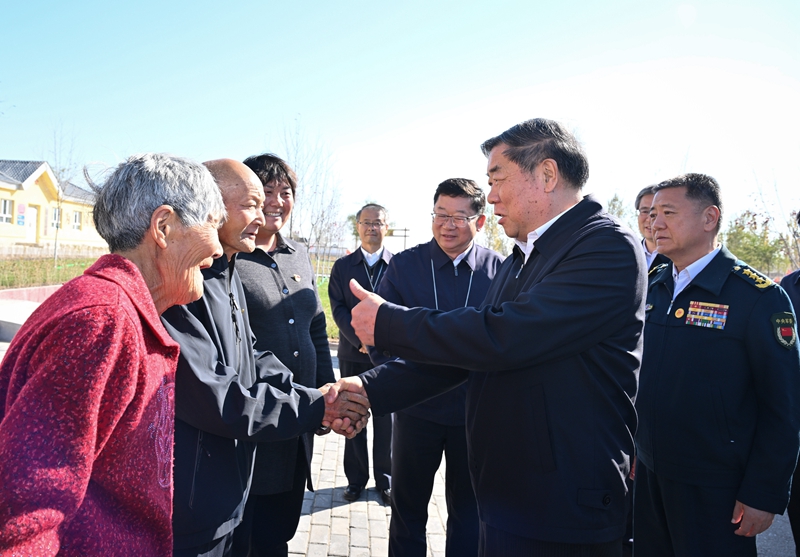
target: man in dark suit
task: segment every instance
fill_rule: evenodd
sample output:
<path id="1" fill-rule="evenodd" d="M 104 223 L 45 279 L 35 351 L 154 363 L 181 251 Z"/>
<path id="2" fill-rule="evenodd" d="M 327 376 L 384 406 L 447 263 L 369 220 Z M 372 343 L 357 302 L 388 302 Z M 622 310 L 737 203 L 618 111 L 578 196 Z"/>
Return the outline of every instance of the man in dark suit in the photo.
<path id="1" fill-rule="evenodd" d="M 664 263 L 668 263 L 669 259 L 658 252 L 650 222 L 650 211 L 654 195 L 655 186 L 650 185 L 644 188 L 639 192 L 636 198 L 635 205 L 637 213 L 637 220 L 640 233 L 642 236 L 642 247 L 644 251 L 646 259 L 646 266 L 648 271 Z"/>
<path id="2" fill-rule="evenodd" d="M 474 492 L 470 482 L 465 425 L 466 384 L 448 392 L 394 414 L 392 453 L 393 500 L 389 537 L 389 557 L 426 557 L 426 527 L 434 480 L 444 454 L 447 463 L 446 472 L 447 536 L 446 557 L 475 557 L 478 550 L 478 516 Z M 388 301 L 407 306 L 448 310 L 465 307 L 476 307 L 482 302 L 503 259 L 498 253 L 475 243 L 474 239 L 485 223 L 485 194 L 473 180 L 454 178 L 441 182 L 435 191 L 432 218 L 432 240 L 399 253 L 394 257 L 377 292 Z M 387 361 L 389 357 L 372 350 L 370 355 L 376 365 Z"/>
<path id="3" fill-rule="evenodd" d="M 800 428 L 800 355 L 792 306 L 784 290 L 743 263 L 717 242 L 722 211 L 719 185 L 711 176 L 691 173 L 658 184 L 651 211 L 653 233 L 659 250 L 672 260 L 650 274 L 640 391 L 636 403 L 639 420 L 636 441 L 638 459 L 635 483 L 634 526 L 634 554 L 639 557 L 757 556 L 755 536 L 770 527 L 775 514 L 786 510 L 792 474 L 797 460 Z"/>
<path id="4" fill-rule="evenodd" d="M 387 210 L 379 204 L 369 203 L 356 213 L 356 220 L 361 246 L 352 253 L 336 261 L 331 271 L 328 290 L 333 318 L 339 328 L 338 358 L 341 377 L 357 376 L 373 367 L 366 349 L 357 337 L 350 323 L 350 310 L 359 302 L 348 287 L 350 279 L 355 279 L 361 286 L 371 292 L 375 292 L 384 276 L 393 254 L 382 245 L 388 230 Z M 377 490 L 385 504 L 391 504 L 391 455 L 392 415 L 376 416 L 373 420 L 373 473 Z M 359 498 L 369 478 L 369 463 L 366 428 L 353 438 L 345 440 L 344 470 L 349 483 L 343 497 L 349 501 L 355 501 Z"/>
<path id="5" fill-rule="evenodd" d="M 365 407 L 354 402 L 334 406 L 322 396 L 334 388 L 329 384 L 316 389 L 295 384 L 291 373 L 273 353 L 255 350 L 244 291 L 235 264 L 238 252 L 253 252 L 257 230 L 265 223 L 261 208 L 265 199 L 263 187 L 257 176 L 244 164 L 226 158 L 205 163 L 220 188 L 228 216 L 218 232 L 224 255 L 203 271 L 203 295 L 198 301 L 168 309 L 161 317 L 167 331 L 182 347 L 176 372 L 173 522 L 174 555 L 178 557 L 226 557 L 232 554 L 233 530 L 241 522 L 250 486 L 257 442 L 293 439 L 305 432 L 314 431 L 346 412 L 354 422 L 367 413 Z M 362 419 L 346 434 L 353 435 L 366 421 Z"/>
<path id="6" fill-rule="evenodd" d="M 445 311 L 395 306 L 350 284 L 363 300 L 353 311 L 353 326 L 363 343 L 419 363 L 390 362 L 357 378 L 341 380 L 356 390 L 363 383 L 375 413 L 394 411 L 468 381 L 466 413 L 470 468 L 481 520 L 481 556 L 545 555 L 621 556 L 627 498 L 625 477 L 629 474 L 636 418 L 632 400 L 636 393 L 644 315 L 645 263 L 639 241 L 590 196 L 582 197 L 581 190 L 588 177 L 588 163 L 579 143 L 559 122 L 537 119 L 526 121 L 483 143 L 482 150 L 488 156 L 489 200 L 507 235 L 517 240 L 515 249 L 499 270 L 481 307 Z"/>

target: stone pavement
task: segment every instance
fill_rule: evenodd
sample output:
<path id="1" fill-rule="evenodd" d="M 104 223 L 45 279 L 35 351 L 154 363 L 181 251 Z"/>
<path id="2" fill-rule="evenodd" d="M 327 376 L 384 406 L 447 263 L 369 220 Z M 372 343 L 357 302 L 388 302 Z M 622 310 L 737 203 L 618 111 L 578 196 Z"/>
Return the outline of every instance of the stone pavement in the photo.
<path id="1" fill-rule="evenodd" d="M 358 501 L 348 502 L 342 496 L 347 483 L 343 468 L 344 438 L 333 433 L 315 438 L 314 453 L 312 461 L 312 474 L 316 492 L 306 492 L 301 519 L 297 533 L 288 546 L 291 557 L 305 556 L 312 557 L 338 556 L 355 557 L 384 557 L 388 555 L 388 533 L 391 509 L 381 502 L 372 480 Z M 427 526 L 428 557 L 445 557 L 445 536 L 447 516 L 444 481 L 445 462 L 443 457 L 442 465 L 436 475 L 433 494 L 428 510 L 429 518 Z M 369 455 L 371 455 L 372 431 L 368 424 Z M 334 357 L 334 366 L 338 366 L 335 356 L 335 350 L 331 350 Z"/>

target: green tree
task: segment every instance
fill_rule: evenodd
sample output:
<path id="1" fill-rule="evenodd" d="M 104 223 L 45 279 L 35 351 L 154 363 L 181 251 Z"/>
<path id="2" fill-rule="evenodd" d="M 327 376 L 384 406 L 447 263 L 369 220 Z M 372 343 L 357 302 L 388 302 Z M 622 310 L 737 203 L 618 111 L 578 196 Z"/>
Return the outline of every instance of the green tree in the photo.
<path id="1" fill-rule="evenodd" d="M 347 225 L 347 229 L 350 231 L 355 243 L 357 244 L 360 238 L 358 231 L 358 225 L 356 217 L 356 214 L 351 214 L 346 217 Z"/>
<path id="2" fill-rule="evenodd" d="M 488 248 L 492 249 L 505 256 L 509 255 L 513 247 L 513 242 L 506 235 L 502 226 L 498 224 L 498 218 L 494 213 L 492 204 L 488 206 L 486 213 L 487 217 L 483 230 L 485 239 L 485 244 Z"/>
<path id="3" fill-rule="evenodd" d="M 785 240 L 771 230 L 772 217 L 750 210 L 746 210 L 735 217 L 729 224 L 722 237 L 725 246 L 736 256 L 761 272 L 770 276 L 777 274 L 782 274 L 789 265 L 789 259 L 786 254 L 786 245 Z"/>
<path id="4" fill-rule="evenodd" d="M 800 268 L 800 222 L 797 221 L 800 216 L 797 211 L 791 211 L 789 220 L 785 223 L 787 231 L 779 234 L 779 238 L 781 243 L 783 254 L 788 261 L 789 266 L 786 270 Z"/>
<path id="5" fill-rule="evenodd" d="M 610 214 L 617 217 L 622 222 L 633 230 L 637 230 L 638 226 L 634 224 L 637 220 L 636 215 L 633 209 L 633 204 L 624 201 L 616 192 L 613 197 L 608 201 L 606 210 Z"/>

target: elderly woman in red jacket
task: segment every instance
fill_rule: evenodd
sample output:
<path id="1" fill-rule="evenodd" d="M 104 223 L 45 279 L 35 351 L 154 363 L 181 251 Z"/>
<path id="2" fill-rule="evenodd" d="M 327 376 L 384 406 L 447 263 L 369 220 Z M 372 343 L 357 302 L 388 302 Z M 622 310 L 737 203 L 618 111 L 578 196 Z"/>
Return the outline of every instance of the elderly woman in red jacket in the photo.
<path id="1" fill-rule="evenodd" d="M 222 254 L 216 230 L 226 212 L 217 186 L 204 166 L 187 160 L 158 154 L 133 155 L 115 169 L 103 186 L 95 187 L 97 196 L 93 216 L 98 233 L 108 242 L 111 253 L 102 257 L 80 277 L 68 282 L 34 312 L 16 335 L 0 367 L 0 556 L 22 555 L 109 556 L 115 555 L 170 556 L 172 551 L 171 519 L 174 375 L 179 349 L 163 328 L 158 315 L 173 305 L 191 303 L 203 294 L 201 270 Z"/>

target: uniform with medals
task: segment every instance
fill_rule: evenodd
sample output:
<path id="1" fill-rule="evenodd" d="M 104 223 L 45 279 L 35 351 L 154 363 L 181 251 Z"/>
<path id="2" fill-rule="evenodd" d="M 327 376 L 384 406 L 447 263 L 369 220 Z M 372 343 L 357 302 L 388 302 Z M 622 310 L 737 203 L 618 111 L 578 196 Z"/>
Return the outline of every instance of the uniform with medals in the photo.
<path id="1" fill-rule="evenodd" d="M 739 260 L 723 247 L 682 287 L 674 297 L 673 264 L 659 266 L 650 273 L 639 391 L 636 402 L 639 424 L 636 436 L 638 460 L 633 535 L 670 544 L 666 520 L 653 520 L 653 509 L 666 509 L 666 516 L 681 516 L 684 521 L 697 524 L 693 531 L 684 532 L 686 545 L 697 549 L 697 555 L 709 554 L 703 545 L 714 539 L 713 555 L 749 555 L 742 543 L 746 538 L 732 534 L 738 525 L 730 523 L 736 501 L 759 510 L 780 514 L 785 510 L 789 496 L 790 481 L 798 452 L 798 431 L 800 427 L 800 354 L 797 347 L 795 321 L 790 302 L 783 290 Z M 651 491 L 647 487 L 657 484 L 659 488 Z"/>

